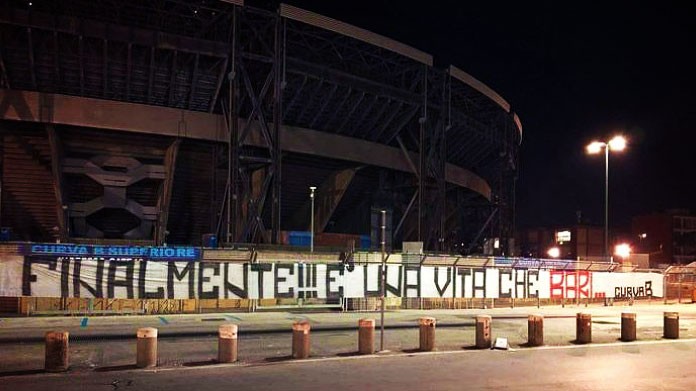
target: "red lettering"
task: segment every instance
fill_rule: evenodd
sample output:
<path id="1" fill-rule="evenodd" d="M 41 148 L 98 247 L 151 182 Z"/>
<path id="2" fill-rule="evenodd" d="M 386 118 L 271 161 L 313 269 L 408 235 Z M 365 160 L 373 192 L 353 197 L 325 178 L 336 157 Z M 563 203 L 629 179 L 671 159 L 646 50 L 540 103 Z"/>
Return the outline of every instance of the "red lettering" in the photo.
<path id="1" fill-rule="evenodd" d="M 592 275 L 590 271 L 550 271 L 550 296 L 552 299 L 565 298 L 569 299 L 582 298 L 588 298 L 592 297 L 591 280 Z"/>
<path id="2" fill-rule="evenodd" d="M 565 272 L 561 271 L 550 271 L 550 296 L 553 300 L 553 298 L 565 298 Z"/>
<path id="3" fill-rule="evenodd" d="M 582 298 L 592 298 L 592 286 L 591 282 L 592 278 L 592 275 L 590 271 L 579 271 L 577 279 L 579 296 Z"/>

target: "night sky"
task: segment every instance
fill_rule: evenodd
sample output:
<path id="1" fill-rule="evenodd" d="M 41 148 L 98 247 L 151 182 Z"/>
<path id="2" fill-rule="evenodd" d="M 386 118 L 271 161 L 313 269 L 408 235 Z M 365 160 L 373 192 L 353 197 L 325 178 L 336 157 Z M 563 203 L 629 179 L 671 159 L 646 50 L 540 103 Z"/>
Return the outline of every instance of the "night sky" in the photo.
<path id="1" fill-rule="evenodd" d="M 521 117 L 524 130 L 517 198 L 517 227 L 571 224 L 576 221 L 576 211 L 582 211 L 584 221 L 603 225 L 604 203 L 604 164 L 602 155 L 587 156 L 583 147 L 595 138 L 607 138 L 619 132 L 627 136 L 630 144 L 625 152 L 610 156 L 610 225 L 619 230 L 629 230 L 632 216 L 672 208 L 686 208 L 696 211 L 696 165 L 694 115 L 696 84 L 696 24 L 686 2 L 679 4 L 662 1 L 644 5 L 633 2 L 484 2 L 437 1 L 429 2 L 357 1 L 286 1 L 290 4 L 341 20 L 403 42 L 433 55 L 437 66 L 444 68 L 451 63 L 471 74 L 501 94 Z"/>

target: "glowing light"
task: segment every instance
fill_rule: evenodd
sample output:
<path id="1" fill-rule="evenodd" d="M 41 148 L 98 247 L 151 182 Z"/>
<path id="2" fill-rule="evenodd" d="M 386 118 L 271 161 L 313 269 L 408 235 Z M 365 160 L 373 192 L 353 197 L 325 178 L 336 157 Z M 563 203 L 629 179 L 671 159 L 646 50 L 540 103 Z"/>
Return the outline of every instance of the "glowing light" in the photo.
<path id="1" fill-rule="evenodd" d="M 571 240 L 571 232 L 569 231 L 560 231 L 556 232 L 556 243 L 561 244 L 565 242 L 570 242 Z"/>
<path id="2" fill-rule="evenodd" d="M 549 248 L 547 252 L 547 255 L 552 258 L 556 258 L 560 257 L 560 249 L 557 247 L 551 247 L 553 248 Z"/>
<path id="3" fill-rule="evenodd" d="M 642 233 L 638 235 L 640 239 L 645 239 L 647 237 L 647 233 Z"/>
<path id="4" fill-rule="evenodd" d="M 602 142 L 597 141 L 593 141 L 593 142 L 586 146 L 587 153 L 592 154 L 596 154 L 600 153 L 602 148 L 605 147 L 606 144 Z"/>
<path id="5" fill-rule="evenodd" d="M 623 151 L 626 147 L 627 142 L 625 138 L 624 137 L 619 135 L 611 139 L 608 143 L 610 150 L 615 151 Z"/>
<path id="6" fill-rule="evenodd" d="M 629 257 L 631 253 L 631 249 L 630 245 L 626 243 L 622 243 L 615 246 L 615 248 L 614 255 L 615 255 L 621 258 L 625 259 Z"/>

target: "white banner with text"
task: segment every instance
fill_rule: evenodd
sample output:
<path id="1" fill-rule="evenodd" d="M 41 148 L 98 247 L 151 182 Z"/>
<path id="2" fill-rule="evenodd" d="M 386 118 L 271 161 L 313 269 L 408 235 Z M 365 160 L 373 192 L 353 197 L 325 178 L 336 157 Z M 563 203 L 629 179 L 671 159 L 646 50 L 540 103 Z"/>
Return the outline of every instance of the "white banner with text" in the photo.
<path id="1" fill-rule="evenodd" d="M 198 261 L 160 261 L 140 259 L 85 257 L 4 257 L 0 258 L 0 296 L 166 299 L 313 298 L 359 298 L 380 296 L 382 264 L 361 265 L 335 264 L 208 262 Z M 428 298 L 581 298 L 643 298 L 663 296 L 663 276 L 658 273 L 621 273 L 561 270 L 482 268 L 388 264 L 385 275 L 385 289 L 387 297 Z"/>

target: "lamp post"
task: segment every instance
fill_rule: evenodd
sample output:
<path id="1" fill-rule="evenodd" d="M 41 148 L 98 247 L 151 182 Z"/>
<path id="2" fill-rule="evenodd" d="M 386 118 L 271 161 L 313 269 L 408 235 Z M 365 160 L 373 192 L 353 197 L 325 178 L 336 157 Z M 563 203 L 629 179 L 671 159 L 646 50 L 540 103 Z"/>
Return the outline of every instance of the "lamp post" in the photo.
<path id="1" fill-rule="evenodd" d="M 386 226 L 386 210 L 381 210 L 381 262 L 380 285 L 381 285 L 380 294 L 381 303 L 380 310 L 380 351 L 384 352 L 384 322 L 386 286 L 386 236 L 385 232 Z"/>
<path id="2" fill-rule="evenodd" d="M 310 186 L 310 193 L 311 207 L 310 240 L 310 252 L 313 253 L 314 249 L 314 203 L 316 186 Z"/>
<path id="3" fill-rule="evenodd" d="M 608 188 L 609 174 L 609 154 L 610 150 L 618 152 L 624 150 L 626 146 L 626 139 L 620 135 L 613 138 L 607 142 L 595 141 L 587 145 L 586 149 L 589 154 L 599 154 L 603 148 L 605 152 L 605 213 L 604 236 L 604 256 L 610 260 L 610 264 L 613 264 L 612 259 L 609 254 L 608 224 L 609 194 Z"/>

